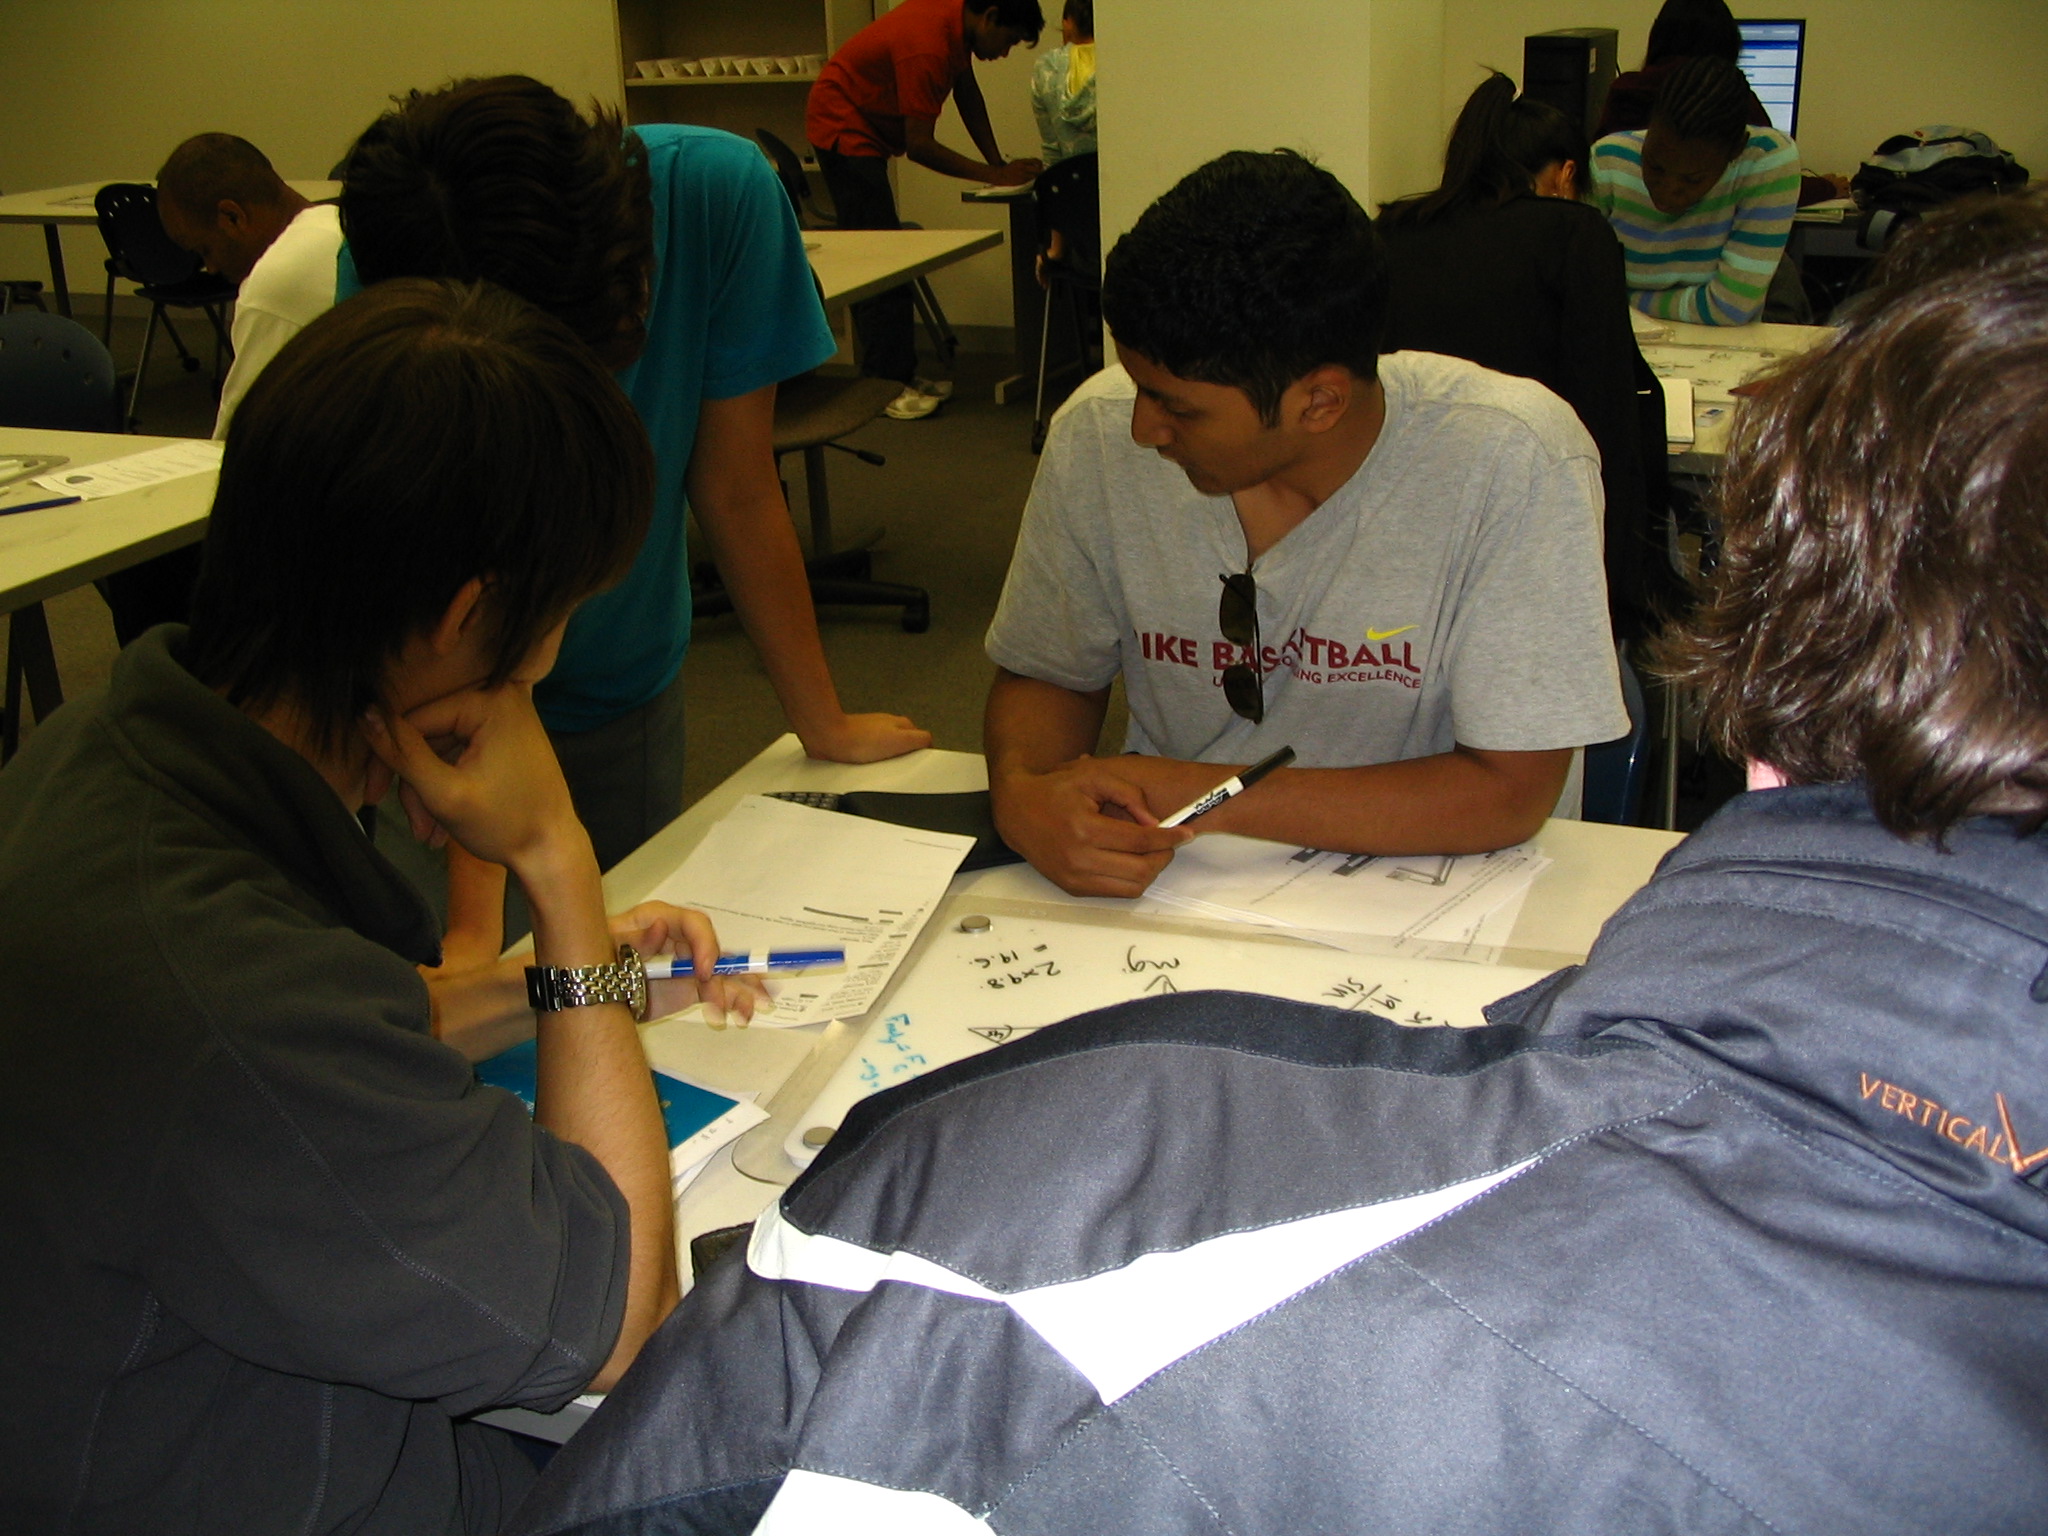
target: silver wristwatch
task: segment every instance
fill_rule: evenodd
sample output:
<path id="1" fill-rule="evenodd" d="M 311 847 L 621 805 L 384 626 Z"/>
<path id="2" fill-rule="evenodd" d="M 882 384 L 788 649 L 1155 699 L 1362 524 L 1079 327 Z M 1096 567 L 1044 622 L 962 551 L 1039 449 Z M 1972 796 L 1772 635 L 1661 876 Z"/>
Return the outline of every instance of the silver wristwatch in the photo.
<path id="1" fill-rule="evenodd" d="M 530 965 L 525 971 L 529 1003 L 538 1012 L 556 1012 L 567 1008 L 604 1003 L 623 1003 L 637 1020 L 645 1020 L 648 1006 L 648 987 L 643 963 L 631 944 L 620 944 L 616 963 L 572 968 Z"/>

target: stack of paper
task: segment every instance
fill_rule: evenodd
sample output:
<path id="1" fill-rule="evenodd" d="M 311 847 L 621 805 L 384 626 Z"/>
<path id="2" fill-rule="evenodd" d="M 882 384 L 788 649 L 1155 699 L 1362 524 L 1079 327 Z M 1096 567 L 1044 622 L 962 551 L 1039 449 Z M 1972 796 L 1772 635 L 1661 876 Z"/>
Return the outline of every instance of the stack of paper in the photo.
<path id="1" fill-rule="evenodd" d="M 714 923 L 723 950 L 843 947 L 848 955 L 845 971 L 769 979 L 770 1003 L 755 1013 L 754 1024 L 787 1027 L 857 1017 L 871 1007 L 947 889 L 954 872 L 974 844 L 971 837 L 908 828 L 756 795 L 747 797 L 707 835 L 683 866 L 653 892 L 656 898 L 704 911 Z"/>
<path id="2" fill-rule="evenodd" d="M 1529 885 L 1551 861 L 1527 844 L 1486 854 L 1459 856 L 1381 856 L 1341 854 L 1219 833 L 1185 845 L 1137 904 L 1137 910 L 1177 910 L 1218 920 L 1289 929 L 1339 948 L 1372 951 L 1429 953 L 1439 946 L 1500 946 L 1506 943 Z"/>

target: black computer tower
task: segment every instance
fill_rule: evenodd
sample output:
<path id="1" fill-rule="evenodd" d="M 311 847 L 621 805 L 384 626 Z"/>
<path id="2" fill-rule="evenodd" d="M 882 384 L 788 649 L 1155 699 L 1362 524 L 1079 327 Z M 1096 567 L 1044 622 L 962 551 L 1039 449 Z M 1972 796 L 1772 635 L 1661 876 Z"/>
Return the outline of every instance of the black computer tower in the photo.
<path id="1" fill-rule="evenodd" d="M 1525 38 L 1522 90 L 1525 95 L 1558 108 L 1590 138 L 1599 121 L 1607 91 L 1617 72 L 1618 32 L 1611 28 L 1571 28 L 1530 35 Z"/>

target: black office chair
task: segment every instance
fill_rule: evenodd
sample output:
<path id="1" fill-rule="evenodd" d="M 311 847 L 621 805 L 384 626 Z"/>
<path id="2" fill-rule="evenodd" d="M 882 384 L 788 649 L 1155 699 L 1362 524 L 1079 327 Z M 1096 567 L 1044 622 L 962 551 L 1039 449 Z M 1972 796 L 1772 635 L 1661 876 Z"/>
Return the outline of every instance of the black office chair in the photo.
<path id="1" fill-rule="evenodd" d="M 215 334 L 214 382 L 217 394 L 223 377 L 223 359 L 233 355 L 225 320 L 226 307 L 237 296 L 237 284 L 204 271 L 200 258 L 176 245 L 163 230 L 158 214 L 155 188 L 145 183 L 113 183 L 101 188 L 94 199 L 99 228 L 108 250 L 103 342 L 110 346 L 113 296 L 117 277 L 136 283 L 138 294 L 152 305 L 125 417 L 128 431 L 136 427 L 138 402 L 159 321 L 170 336 L 187 371 L 197 371 L 201 364 L 184 343 L 167 311 L 173 307 L 198 308 L 206 314 Z"/>
<path id="2" fill-rule="evenodd" d="M 872 580 L 869 546 L 881 535 L 879 529 L 858 547 L 836 549 L 831 524 L 825 453 L 830 448 L 878 466 L 886 462 L 882 455 L 838 441 L 878 417 L 901 388 L 895 380 L 809 374 L 785 382 L 778 388 L 773 445 L 778 464 L 789 453 L 803 454 L 812 537 L 806 571 L 814 604 L 902 607 L 901 626 L 908 633 L 924 633 L 930 626 L 930 599 L 924 588 Z M 713 566 L 706 563 L 694 571 L 694 604 L 697 614 L 708 617 L 732 612 L 732 603 Z"/>
<path id="3" fill-rule="evenodd" d="M 794 209 L 800 227 L 810 229 L 837 229 L 836 215 L 818 209 L 808 179 L 797 153 L 780 137 L 764 128 L 755 130 Z M 958 340 L 927 278 L 919 275 L 911 282 L 915 305 L 931 341 L 936 357 L 950 366 L 958 350 Z M 923 226 L 902 220 L 898 227 L 917 230 Z"/>
<path id="4" fill-rule="evenodd" d="M 1042 319 L 1031 447 L 1034 454 L 1042 450 L 1048 426 L 1045 404 L 1052 310 L 1056 295 L 1065 293 L 1073 326 L 1075 358 L 1060 368 L 1079 367 L 1085 370 L 1090 351 L 1084 308 L 1092 312 L 1101 292 L 1102 271 L 1098 156 L 1086 153 L 1058 162 L 1040 174 L 1034 187 L 1040 229 L 1045 241 L 1041 254 L 1046 286 Z M 1050 255 L 1051 237 L 1056 230 L 1062 238 L 1063 252 L 1057 260 Z"/>
<path id="5" fill-rule="evenodd" d="M 118 421 L 114 364 L 104 345 L 74 321 L 37 310 L 20 310 L 0 315 L 0 426 L 102 432 L 115 430 Z M 3 703 L 0 707 L 0 762 L 12 756 L 18 744 L 22 722 L 24 685 L 37 720 L 43 719 L 62 702 L 53 649 L 42 604 L 32 603 L 10 614 Z"/>

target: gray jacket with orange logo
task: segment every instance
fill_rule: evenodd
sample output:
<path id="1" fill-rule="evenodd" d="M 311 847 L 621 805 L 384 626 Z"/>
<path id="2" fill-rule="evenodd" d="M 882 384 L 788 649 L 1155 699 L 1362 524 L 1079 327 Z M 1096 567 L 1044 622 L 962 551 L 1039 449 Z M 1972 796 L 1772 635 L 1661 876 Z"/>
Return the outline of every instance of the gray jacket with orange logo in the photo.
<path id="1" fill-rule="evenodd" d="M 2048 846 L 1991 820 L 1961 828 L 1943 852 L 1891 838 L 1853 790 L 1800 788 L 1744 797 L 1683 847 L 1609 925 L 1588 963 L 1503 1002 L 1481 1031 L 1412 1030 L 1353 1014 L 1223 992 L 1152 999 L 1085 1016 L 871 1099 L 756 1230 L 748 1255 L 706 1278 L 521 1513 L 519 1531 L 826 1533 L 1515 1533 L 2040 1531 L 2048 1504 Z"/>

